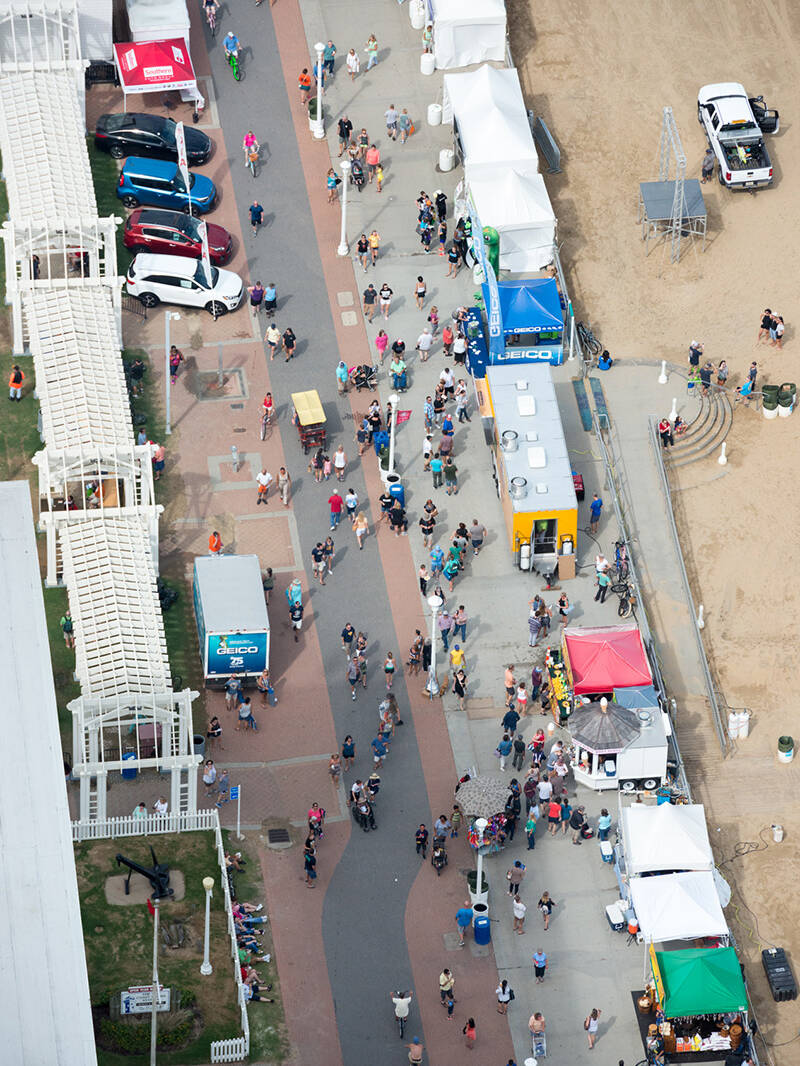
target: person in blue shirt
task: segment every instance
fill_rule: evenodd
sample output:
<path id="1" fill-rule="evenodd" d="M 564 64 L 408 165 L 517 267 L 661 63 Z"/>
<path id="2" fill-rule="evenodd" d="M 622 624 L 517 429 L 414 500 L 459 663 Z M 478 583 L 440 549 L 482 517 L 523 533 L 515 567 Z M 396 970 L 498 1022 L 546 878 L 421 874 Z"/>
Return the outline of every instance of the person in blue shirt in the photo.
<path id="1" fill-rule="evenodd" d="M 233 32 L 230 30 L 224 39 L 223 44 L 225 51 L 227 57 L 233 54 L 238 54 L 240 48 L 240 44 L 239 40 Z"/>
<path id="2" fill-rule="evenodd" d="M 372 741 L 370 745 L 373 753 L 375 769 L 380 769 L 388 751 L 384 738 L 380 736 L 376 736 Z"/>
<path id="3" fill-rule="evenodd" d="M 249 207 L 250 220 L 253 234 L 256 237 L 258 229 L 263 220 L 263 206 L 255 199 Z"/>
<path id="4" fill-rule="evenodd" d="M 343 394 L 346 390 L 349 379 L 349 375 L 347 367 L 344 361 L 340 361 L 336 368 L 335 374 L 337 383 L 337 389 L 339 394 Z"/>
<path id="5" fill-rule="evenodd" d="M 464 946 L 465 940 L 465 933 L 472 923 L 473 915 L 472 907 L 469 900 L 466 900 L 462 906 L 456 913 L 456 919 L 459 937 L 459 942 L 460 946 Z"/>
<path id="6" fill-rule="evenodd" d="M 607 841 L 608 839 L 612 819 L 607 809 L 603 808 L 598 819 L 598 837 L 599 841 Z"/>
<path id="7" fill-rule="evenodd" d="M 590 507 L 590 532 L 595 533 L 598 531 L 600 517 L 603 505 L 603 501 L 595 492 Z"/>
<path id="8" fill-rule="evenodd" d="M 499 756 L 500 764 L 500 770 L 505 772 L 506 766 L 506 761 L 512 750 L 513 745 L 508 735 L 509 734 L 504 734 L 497 746 L 497 752 Z"/>
<path id="9" fill-rule="evenodd" d="M 598 369 L 602 371 L 607 371 L 613 366 L 613 360 L 610 356 L 608 350 L 603 350 L 598 362 Z"/>

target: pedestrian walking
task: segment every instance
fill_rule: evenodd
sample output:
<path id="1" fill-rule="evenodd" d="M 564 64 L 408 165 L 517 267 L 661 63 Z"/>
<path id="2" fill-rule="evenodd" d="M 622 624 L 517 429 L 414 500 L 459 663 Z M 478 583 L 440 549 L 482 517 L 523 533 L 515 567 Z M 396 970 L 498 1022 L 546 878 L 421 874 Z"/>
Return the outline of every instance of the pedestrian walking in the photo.
<path id="1" fill-rule="evenodd" d="M 447 255 L 448 261 L 448 268 L 446 277 L 456 278 L 459 267 L 460 257 L 456 242 L 452 241 Z"/>
<path id="2" fill-rule="evenodd" d="M 767 308 L 763 312 L 757 337 L 757 344 L 760 343 L 762 339 L 766 339 L 770 336 L 770 332 L 772 328 L 772 313 L 771 309 Z"/>
<path id="3" fill-rule="evenodd" d="M 506 876 L 509 886 L 509 892 L 512 896 L 519 895 L 521 884 L 524 879 L 526 872 L 526 866 L 519 860 L 515 860 L 514 864 L 507 872 Z"/>
<path id="4" fill-rule="evenodd" d="M 274 321 L 268 327 L 265 335 L 265 339 L 270 351 L 270 361 L 274 360 L 276 354 L 281 341 L 281 333 Z"/>
<path id="5" fill-rule="evenodd" d="M 258 727 L 252 712 L 251 700 L 250 697 L 245 697 L 243 701 L 239 704 L 238 713 L 239 724 L 236 728 L 236 732 L 249 726 L 253 731 L 258 731 Z"/>
<path id="6" fill-rule="evenodd" d="M 287 362 L 294 357 L 294 354 L 296 346 L 296 337 L 291 327 L 287 327 L 282 334 L 282 340 L 285 357 L 285 362 Z"/>
<path id="7" fill-rule="evenodd" d="M 596 583 L 598 587 L 594 599 L 602 603 L 605 601 L 606 594 L 610 585 L 611 579 L 608 573 L 604 571 L 602 573 L 598 573 L 596 577 Z"/>
<path id="8" fill-rule="evenodd" d="M 348 660 L 346 671 L 346 679 L 351 688 L 351 697 L 354 702 L 356 699 L 356 690 L 361 678 L 360 668 L 357 655 L 353 654 Z"/>
<path id="9" fill-rule="evenodd" d="M 512 998 L 513 992 L 507 980 L 502 979 L 496 990 L 497 1002 L 497 1012 L 504 1015 L 507 1013 L 508 1005 Z"/>
<path id="10" fill-rule="evenodd" d="M 390 286 L 384 281 L 379 292 L 380 310 L 384 319 L 388 319 L 393 292 Z"/>
<path id="11" fill-rule="evenodd" d="M 378 63 L 378 43 L 374 34 L 371 33 L 366 43 L 365 50 L 368 60 L 367 67 L 367 71 L 369 70 Z"/>
<path id="12" fill-rule="evenodd" d="M 299 642 L 299 632 L 302 626 L 302 621 L 304 610 L 302 603 L 298 601 L 290 602 L 289 609 L 289 614 L 291 623 L 294 633 L 294 641 Z"/>
<path id="13" fill-rule="evenodd" d="M 209 759 L 205 761 L 202 777 L 203 783 L 206 788 L 206 797 L 209 798 L 216 790 L 216 785 L 217 771 L 213 760 Z"/>
<path id="14" fill-rule="evenodd" d="M 771 346 L 776 348 L 782 351 L 782 341 L 785 329 L 784 318 L 778 314 L 773 317 L 773 323 L 770 332 L 771 342 Z"/>
<path id="15" fill-rule="evenodd" d="M 544 891 L 537 904 L 539 909 L 543 916 L 543 927 L 546 932 L 549 927 L 549 923 L 553 908 L 555 904 L 547 891 Z"/>
<path id="16" fill-rule="evenodd" d="M 453 999 L 455 980 L 450 969 L 446 968 L 439 974 L 439 983 L 440 999 L 443 1006 L 447 1006 L 446 1002 L 448 998 Z"/>
<path id="17" fill-rule="evenodd" d="M 344 475 L 347 463 L 347 457 L 343 445 L 339 445 L 333 457 L 333 466 L 338 481 L 344 482 Z"/>
<path id="18" fill-rule="evenodd" d="M 338 121 L 337 126 L 339 146 L 338 156 L 341 157 L 348 147 L 350 143 L 353 127 L 352 123 L 347 114 L 344 114 Z"/>
<path id="19" fill-rule="evenodd" d="M 377 167 L 380 165 L 381 160 L 380 151 L 373 142 L 368 148 L 365 154 L 365 159 L 368 169 L 369 183 L 373 181 Z"/>
<path id="20" fill-rule="evenodd" d="M 414 286 L 413 293 L 417 307 L 420 311 L 424 308 L 424 304 L 427 292 L 427 287 L 425 282 L 423 276 L 419 275 Z"/>
<path id="21" fill-rule="evenodd" d="M 349 733 L 345 737 L 342 743 L 341 752 L 343 767 L 345 771 L 349 771 L 352 767 L 354 763 L 356 754 L 356 746 L 352 737 Z"/>
<path id="22" fill-rule="evenodd" d="M 263 221 L 263 206 L 255 199 L 249 208 L 250 220 L 253 236 L 256 237 L 259 228 Z"/>
<path id="23" fill-rule="evenodd" d="M 462 1031 L 465 1037 L 465 1042 L 468 1049 L 473 1051 L 476 1041 L 476 1025 L 473 1017 L 467 1019 Z"/>
<path id="24" fill-rule="evenodd" d="M 387 134 L 391 139 L 396 140 L 397 136 L 399 114 L 393 102 L 387 109 L 384 114 L 387 130 Z"/>
<path id="25" fill-rule="evenodd" d="M 251 313 L 257 318 L 263 306 L 263 302 L 265 290 L 260 280 L 247 289 L 250 297 L 250 303 Z"/>
<path id="26" fill-rule="evenodd" d="M 375 311 L 377 296 L 377 292 L 371 281 L 363 292 L 363 312 L 368 321 L 372 322 Z"/>
<path id="27" fill-rule="evenodd" d="M 444 463 L 443 468 L 445 487 L 446 494 L 450 496 L 458 493 L 457 468 L 451 456 L 448 456 Z"/>
<path id="28" fill-rule="evenodd" d="M 383 666 L 385 677 L 386 690 L 390 691 L 392 687 L 394 675 L 396 668 L 396 664 L 392 652 L 388 652 Z"/>
<path id="29" fill-rule="evenodd" d="M 418 337 L 415 348 L 420 354 L 420 362 L 427 362 L 434 340 L 430 327 L 426 326 Z"/>
<path id="30" fill-rule="evenodd" d="M 212 742 L 218 743 L 220 750 L 225 750 L 221 743 L 222 733 L 222 727 L 217 716 L 212 716 L 206 733 L 209 749 Z"/>
<path id="31" fill-rule="evenodd" d="M 227 769 L 222 769 L 216 782 L 217 786 L 218 798 L 215 806 L 220 809 L 226 803 L 230 801 L 230 793 L 229 773 Z"/>
<path id="32" fill-rule="evenodd" d="M 330 512 L 330 529 L 333 530 L 338 526 L 344 505 L 344 501 L 338 491 L 335 488 L 328 501 Z"/>
<path id="33" fill-rule="evenodd" d="M 171 345 L 170 350 L 169 362 L 170 372 L 170 380 L 172 385 L 175 384 L 180 365 L 184 360 L 183 353 L 175 345 Z"/>
<path id="34" fill-rule="evenodd" d="M 353 527 L 359 546 L 359 550 L 363 550 L 363 540 L 369 531 L 369 526 L 368 521 L 363 512 L 360 512 L 357 517 L 353 525 Z"/>
<path id="35" fill-rule="evenodd" d="M 717 385 L 724 388 L 728 380 L 729 372 L 726 361 L 722 360 L 718 365 L 717 370 Z"/>
<path id="36" fill-rule="evenodd" d="M 527 908 L 517 892 L 515 893 L 512 904 L 513 918 L 513 928 L 516 933 L 521 935 L 525 933 L 524 926 Z"/>
<path id="37" fill-rule="evenodd" d="M 512 750 L 513 745 L 508 734 L 504 733 L 494 752 L 499 759 L 500 770 L 505 772 L 506 766 L 506 761 Z"/>
<path id="38" fill-rule="evenodd" d="M 307 68 L 303 68 L 298 77 L 298 85 L 301 107 L 307 108 L 311 90 L 311 77 Z M 317 73 L 315 69 L 315 74 Z"/>
<path id="39" fill-rule="evenodd" d="M 355 49 L 351 48 L 348 53 L 346 59 L 346 67 L 351 81 L 354 81 L 356 76 L 360 70 L 360 61 Z"/>
<path id="40" fill-rule="evenodd" d="M 311 551 L 313 572 L 323 587 L 325 583 L 324 578 L 326 567 L 323 543 L 318 541 Z"/>
<path id="41" fill-rule="evenodd" d="M 417 854 L 422 856 L 423 861 L 426 857 L 429 835 L 428 831 L 424 823 L 421 823 L 415 834 L 415 845 Z"/>
<path id="42" fill-rule="evenodd" d="M 584 1022 L 584 1028 L 587 1034 L 589 1050 L 594 1048 L 599 1027 L 599 1016 L 601 1012 L 598 1008 L 593 1008 L 587 1017 Z"/>
<path id="43" fill-rule="evenodd" d="M 527 850 L 535 850 L 535 836 L 538 819 L 538 815 L 534 812 L 538 811 L 538 807 L 533 803 L 528 810 L 528 814 L 525 826 L 525 831 L 527 839 Z M 530 802 L 528 798 L 526 791 L 526 799 Z M 532 787 L 535 789 L 535 785 Z"/>
<path id="44" fill-rule="evenodd" d="M 328 169 L 326 177 L 326 184 L 329 204 L 333 204 L 337 199 L 337 188 L 340 183 L 341 185 L 341 179 L 336 175 L 335 171 L 332 167 Z"/>
<path id="45" fill-rule="evenodd" d="M 534 967 L 534 973 L 537 983 L 543 983 L 548 961 L 547 955 L 541 947 L 533 954 L 532 959 Z"/>
<path id="46" fill-rule="evenodd" d="M 60 620 L 60 624 L 66 647 L 72 650 L 75 646 L 74 629 L 73 619 L 68 608 Z"/>
<path id="47" fill-rule="evenodd" d="M 374 228 L 369 235 L 368 240 L 370 251 L 372 265 L 375 266 L 377 261 L 380 244 L 380 236 Z"/>
<path id="48" fill-rule="evenodd" d="M 278 483 L 278 492 L 284 507 L 288 507 L 291 487 L 291 478 L 288 474 L 285 467 L 281 467 L 279 471 Z"/>
<path id="49" fill-rule="evenodd" d="M 274 480 L 272 475 L 265 466 L 256 476 L 257 488 L 257 498 L 256 502 L 259 506 L 261 503 L 268 504 L 269 489 Z"/>
<path id="50" fill-rule="evenodd" d="M 472 904 L 468 898 L 456 913 L 456 920 L 459 937 L 459 946 L 464 946 L 466 930 L 470 928 L 473 918 Z"/>
<path id="51" fill-rule="evenodd" d="M 433 489 L 440 488 L 443 483 L 443 477 L 444 463 L 438 450 L 429 464 L 432 475 Z"/>
<path id="52" fill-rule="evenodd" d="M 595 533 L 598 531 L 599 523 L 603 505 L 603 501 L 596 492 L 590 504 L 590 532 Z"/>
<path id="53" fill-rule="evenodd" d="M 526 750 L 526 744 L 521 735 L 514 737 L 512 742 L 513 746 L 512 767 L 520 772 L 523 768 Z"/>
<path id="54" fill-rule="evenodd" d="M 264 297 L 264 307 L 267 318 L 271 320 L 274 316 L 277 304 L 277 294 L 276 287 L 274 282 L 269 282 L 265 290 Z"/>

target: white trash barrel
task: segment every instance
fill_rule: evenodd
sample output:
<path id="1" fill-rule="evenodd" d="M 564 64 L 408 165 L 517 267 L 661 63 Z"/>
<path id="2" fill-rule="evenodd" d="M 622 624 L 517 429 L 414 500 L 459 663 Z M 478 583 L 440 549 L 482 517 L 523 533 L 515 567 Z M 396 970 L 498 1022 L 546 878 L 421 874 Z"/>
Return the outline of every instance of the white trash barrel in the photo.
<path id="1" fill-rule="evenodd" d="M 762 405 L 762 413 L 764 418 L 769 420 L 777 418 L 781 409 L 777 407 L 770 409 Z"/>
<path id="2" fill-rule="evenodd" d="M 744 710 L 739 712 L 738 717 L 738 737 L 742 739 L 749 737 L 750 711 Z"/>
<path id="3" fill-rule="evenodd" d="M 779 417 L 786 418 L 790 417 L 793 411 L 793 407 L 784 407 L 779 405 L 777 409 Z"/>
<path id="4" fill-rule="evenodd" d="M 424 75 L 432 75 L 435 70 L 435 58 L 433 53 L 423 52 L 420 57 L 420 72 Z"/>
<path id="5" fill-rule="evenodd" d="M 424 0 L 410 0 L 409 5 L 409 14 L 411 25 L 415 30 L 421 30 L 425 27 L 426 18 L 425 5 Z"/>
<path id="6" fill-rule="evenodd" d="M 730 739 L 736 739 L 740 736 L 739 712 L 731 711 L 728 716 L 728 734 Z"/>
<path id="7" fill-rule="evenodd" d="M 455 157 L 453 149 L 449 148 L 444 148 L 440 150 L 439 157 L 439 168 L 441 172 L 448 172 L 453 169 L 455 162 Z"/>
<path id="8" fill-rule="evenodd" d="M 427 121 L 429 125 L 434 126 L 441 124 L 442 120 L 442 106 L 437 103 L 432 103 L 428 106 L 427 113 Z"/>
<path id="9" fill-rule="evenodd" d="M 774 842 L 778 843 L 782 842 L 784 835 L 784 831 L 783 827 L 779 824 L 773 824 L 771 827 Z"/>
<path id="10" fill-rule="evenodd" d="M 531 546 L 529 542 L 525 542 L 521 544 L 519 565 L 521 570 L 525 571 L 529 571 L 531 567 Z"/>

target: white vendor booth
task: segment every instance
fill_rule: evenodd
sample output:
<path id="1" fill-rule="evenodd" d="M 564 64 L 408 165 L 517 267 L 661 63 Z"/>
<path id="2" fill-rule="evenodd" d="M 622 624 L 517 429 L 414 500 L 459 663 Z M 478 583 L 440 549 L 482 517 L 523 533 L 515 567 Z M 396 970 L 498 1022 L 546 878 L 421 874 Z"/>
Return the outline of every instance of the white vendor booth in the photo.
<path id="1" fill-rule="evenodd" d="M 171 39 L 183 37 L 188 51 L 189 43 L 190 23 L 186 0 L 126 0 L 127 11 L 132 41 L 136 43 Z"/>
<path id="2" fill-rule="evenodd" d="M 632 878 L 630 882 L 631 902 L 635 910 L 641 936 L 647 942 L 665 942 L 679 940 L 692 940 L 708 937 L 727 937 L 728 933 L 713 874 L 705 871 Z"/>
<path id="3" fill-rule="evenodd" d="M 505 55 L 506 33 L 506 21 L 505 0 L 430 0 L 434 25 L 434 52 L 437 69 L 452 69 L 488 61 L 502 61 Z"/>
<path id="4" fill-rule="evenodd" d="M 598 791 L 620 787 L 627 792 L 639 790 L 653 791 L 663 783 L 667 775 L 667 740 L 660 708 L 630 709 L 604 699 L 586 704 L 571 715 L 568 726 L 576 751 L 573 763 L 575 781 Z"/>
<path id="5" fill-rule="evenodd" d="M 499 232 L 499 269 L 517 273 L 538 271 L 552 262 L 556 230 L 556 221 L 544 180 L 538 171 L 538 157 L 532 136 L 516 70 L 485 66 L 472 73 L 446 75 L 444 79 L 445 118 L 451 118 L 464 162 L 465 183 L 469 186 L 482 225 L 492 227 Z"/>
<path id="6" fill-rule="evenodd" d="M 642 803 L 635 803 L 620 808 L 620 826 L 627 873 L 630 879 L 643 874 L 688 871 L 713 871 L 714 861 L 708 837 L 704 807 L 698 804 L 674 805 L 666 802 L 655 806 Z"/>

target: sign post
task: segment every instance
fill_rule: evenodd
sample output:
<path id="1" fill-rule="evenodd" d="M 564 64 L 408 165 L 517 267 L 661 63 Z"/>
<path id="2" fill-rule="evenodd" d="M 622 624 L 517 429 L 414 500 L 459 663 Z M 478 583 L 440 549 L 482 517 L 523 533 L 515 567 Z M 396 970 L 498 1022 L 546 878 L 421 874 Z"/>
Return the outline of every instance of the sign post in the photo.
<path id="1" fill-rule="evenodd" d="M 154 929 L 153 952 L 153 976 L 151 1022 L 150 1066 L 156 1066 L 157 1018 L 159 999 L 159 985 L 157 964 L 158 960 L 159 903 L 158 898 L 154 902 Z"/>
<path id="2" fill-rule="evenodd" d="M 240 829 L 241 799 L 241 785 L 235 785 L 230 787 L 230 798 L 236 800 L 237 804 L 237 815 L 236 836 L 238 840 L 243 839 Z"/>

